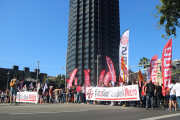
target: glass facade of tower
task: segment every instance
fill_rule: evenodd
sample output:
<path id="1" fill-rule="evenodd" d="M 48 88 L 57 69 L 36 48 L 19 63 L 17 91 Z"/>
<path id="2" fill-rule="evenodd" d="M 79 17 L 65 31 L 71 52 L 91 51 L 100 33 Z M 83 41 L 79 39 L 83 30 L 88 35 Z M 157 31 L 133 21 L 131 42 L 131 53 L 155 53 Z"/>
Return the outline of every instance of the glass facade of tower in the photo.
<path id="1" fill-rule="evenodd" d="M 69 78 L 69 72 L 72 72 L 75 68 L 79 68 L 76 75 L 78 78 L 78 83 L 84 84 L 84 70 L 90 69 L 90 82 L 95 86 L 97 82 L 97 63 L 95 62 L 97 59 L 97 55 L 101 55 L 99 58 L 98 77 L 102 70 L 106 70 L 106 74 L 108 72 L 108 68 L 105 56 L 109 56 L 112 60 L 116 71 L 117 80 L 119 77 L 119 50 L 120 34 L 120 30 L 119 7 L 119 0 L 70 0 L 69 13 L 69 19 L 68 38 L 68 42 L 67 63 L 67 78 Z"/>

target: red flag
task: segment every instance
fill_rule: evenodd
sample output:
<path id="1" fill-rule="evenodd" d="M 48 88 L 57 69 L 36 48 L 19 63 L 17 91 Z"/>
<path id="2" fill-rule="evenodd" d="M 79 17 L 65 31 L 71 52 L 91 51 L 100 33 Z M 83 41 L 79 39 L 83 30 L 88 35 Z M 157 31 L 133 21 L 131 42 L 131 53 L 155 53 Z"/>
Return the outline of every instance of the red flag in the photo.
<path id="1" fill-rule="evenodd" d="M 87 70 L 84 70 L 85 78 L 85 86 L 88 87 L 89 87 L 90 82 L 90 78 L 89 74 Z"/>
<path id="2" fill-rule="evenodd" d="M 69 72 L 70 78 L 71 76 L 71 72 Z"/>
<path id="3" fill-rule="evenodd" d="M 104 78 L 105 72 L 105 70 L 103 70 L 100 75 L 99 80 L 98 86 L 99 84 L 100 86 L 101 81 L 102 83 Z"/>
<path id="4" fill-rule="evenodd" d="M 139 77 L 139 85 L 141 88 L 141 79 Z"/>
<path id="5" fill-rule="evenodd" d="M 66 80 L 69 85 L 69 79 L 66 79 Z"/>
<path id="6" fill-rule="evenodd" d="M 108 84 L 111 79 L 110 74 L 110 72 L 108 71 L 105 76 L 104 79 L 104 85 L 108 85 Z"/>
<path id="7" fill-rule="evenodd" d="M 128 76 L 129 77 L 127 68 L 124 60 L 123 55 L 121 57 L 121 69 L 123 73 L 123 78 L 125 82 L 125 78 L 126 80 Z"/>
<path id="8" fill-rule="evenodd" d="M 170 39 L 166 44 L 163 50 L 162 57 L 162 74 L 163 84 L 164 90 L 167 90 L 168 89 L 170 84 L 171 84 L 171 68 L 172 54 L 172 39 Z"/>
<path id="9" fill-rule="evenodd" d="M 139 71 L 138 76 L 140 80 L 144 83 L 144 79 L 142 74 L 139 68 Z"/>
<path id="10" fill-rule="evenodd" d="M 88 69 L 87 72 L 90 73 L 90 69 Z"/>
<path id="11" fill-rule="evenodd" d="M 108 57 L 106 55 L 106 59 L 109 70 L 111 78 L 112 81 L 115 82 L 116 82 L 116 76 L 114 66 L 112 60 Z"/>
<path id="12" fill-rule="evenodd" d="M 156 60 L 158 60 L 158 56 L 156 55 L 152 57 L 150 64 L 150 78 L 154 84 L 156 81 L 157 69 L 158 65 L 158 61 Z"/>
<path id="13" fill-rule="evenodd" d="M 77 85 L 77 76 L 75 79 L 74 85 Z"/>
<path id="14" fill-rule="evenodd" d="M 123 80 L 119 74 L 119 83 L 120 85 L 123 81 Z"/>
<path id="15" fill-rule="evenodd" d="M 68 88 L 72 87 L 72 84 L 74 77 L 75 79 L 76 73 L 78 69 L 75 69 L 72 73 L 70 77 L 69 83 L 68 84 Z"/>

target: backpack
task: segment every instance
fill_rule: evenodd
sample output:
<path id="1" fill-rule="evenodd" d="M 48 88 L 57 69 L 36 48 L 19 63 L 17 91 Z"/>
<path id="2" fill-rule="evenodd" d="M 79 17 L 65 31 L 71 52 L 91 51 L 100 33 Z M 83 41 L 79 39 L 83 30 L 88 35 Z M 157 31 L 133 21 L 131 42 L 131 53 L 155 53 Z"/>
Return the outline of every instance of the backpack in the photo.
<path id="1" fill-rule="evenodd" d="M 153 83 L 149 83 L 148 91 L 151 93 L 154 92 L 155 88 L 155 85 Z"/>
<path id="2" fill-rule="evenodd" d="M 10 87 L 15 88 L 16 86 L 16 79 L 12 79 L 10 83 Z"/>

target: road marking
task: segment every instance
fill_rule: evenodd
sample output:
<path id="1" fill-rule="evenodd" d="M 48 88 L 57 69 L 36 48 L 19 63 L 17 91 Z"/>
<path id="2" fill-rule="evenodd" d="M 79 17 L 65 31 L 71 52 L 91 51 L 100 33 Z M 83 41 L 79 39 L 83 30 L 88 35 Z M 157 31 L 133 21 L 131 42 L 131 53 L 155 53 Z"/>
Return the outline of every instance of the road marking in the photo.
<path id="1" fill-rule="evenodd" d="M 60 113 L 73 112 L 84 112 L 89 110 L 83 110 L 81 111 L 66 111 L 52 112 L 43 112 L 29 113 L 11 113 L 8 115 L 25 115 L 28 114 L 26 115 L 31 114 L 49 114 L 56 113 Z"/>
<path id="2" fill-rule="evenodd" d="M 177 114 L 173 114 L 160 116 L 148 118 L 140 119 L 138 120 L 156 120 L 166 118 L 178 116 L 180 116 L 180 113 L 175 113 Z"/>

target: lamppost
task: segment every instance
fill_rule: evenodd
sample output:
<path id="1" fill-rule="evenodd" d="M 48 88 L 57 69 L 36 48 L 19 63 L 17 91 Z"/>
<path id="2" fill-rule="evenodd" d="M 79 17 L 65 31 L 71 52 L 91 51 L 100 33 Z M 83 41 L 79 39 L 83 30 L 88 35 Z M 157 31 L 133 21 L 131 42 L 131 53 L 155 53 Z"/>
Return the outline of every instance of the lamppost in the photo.
<path id="1" fill-rule="evenodd" d="M 8 71 L 7 76 L 8 77 L 7 84 L 7 90 L 8 88 L 8 83 L 10 75 L 10 71 Z"/>
<path id="2" fill-rule="evenodd" d="M 66 51 L 66 66 L 64 67 L 61 67 L 61 69 L 64 69 L 65 68 L 65 88 L 66 86 L 66 78 L 67 68 L 67 53 L 71 50 L 67 50 L 69 51 Z"/>
<path id="3" fill-rule="evenodd" d="M 97 87 L 98 85 L 98 61 L 99 63 L 98 58 L 102 55 L 98 55 L 97 53 L 97 61 L 94 62 L 97 62 Z"/>

